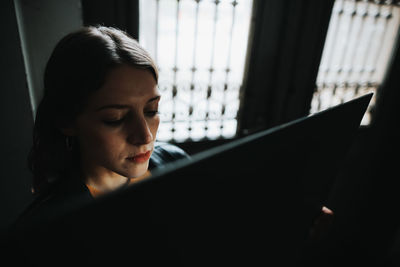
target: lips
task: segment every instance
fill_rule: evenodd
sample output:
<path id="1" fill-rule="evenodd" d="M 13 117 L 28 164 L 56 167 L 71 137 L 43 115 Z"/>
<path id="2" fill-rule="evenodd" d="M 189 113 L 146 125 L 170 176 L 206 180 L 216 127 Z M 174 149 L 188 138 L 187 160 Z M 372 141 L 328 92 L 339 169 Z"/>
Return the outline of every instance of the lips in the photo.
<path id="1" fill-rule="evenodd" d="M 136 154 L 135 156 L 127 158 L 129 160 L 136 163 L 143 163 L 147 161 L 150 157 L 151 156 L 151 152 L 150 150 L 144 153 Z"/>

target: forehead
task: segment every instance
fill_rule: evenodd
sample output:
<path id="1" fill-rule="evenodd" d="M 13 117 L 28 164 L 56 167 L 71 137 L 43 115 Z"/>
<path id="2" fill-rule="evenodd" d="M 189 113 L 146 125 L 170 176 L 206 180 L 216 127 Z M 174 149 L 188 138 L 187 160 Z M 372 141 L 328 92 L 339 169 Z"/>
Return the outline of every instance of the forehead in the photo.
<path id="1" fill-rule="evenodd" d="M 95 108 L 102 105 L 115 104 L 130 104 L 145 103 L 151 98 L 158 95 L 157 84 L 150 70 L 140 69 L 125 65 L 121 65 L 111 70 L 107 75 L 104 83 L 102 87 L 92 95 L 89 101 L 89 106 Z"/>

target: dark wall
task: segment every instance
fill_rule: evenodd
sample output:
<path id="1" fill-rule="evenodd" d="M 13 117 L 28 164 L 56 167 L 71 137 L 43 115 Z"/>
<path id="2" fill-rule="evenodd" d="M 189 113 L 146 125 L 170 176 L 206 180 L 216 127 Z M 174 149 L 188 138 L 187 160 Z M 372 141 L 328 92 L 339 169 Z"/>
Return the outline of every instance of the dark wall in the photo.
<path id="1" fill-rule="evenodd" d="M 19 35 L 21 39 L 28 82 L 34 114 L 43 94 L 43 77 L 45 66 L 50 55 L 57 42 L 65 35 L 74 30 L 82 26 L 82 18 L 80 4 L 80 0 L 57 1 L 49 0 L 14 0 L 15 10 L 17 17 Z"/>
<path id="2" fill-rule="evenodd" d="M 116 27 L 125 31 L 130 34 L 133 38 L 138 39 L 139 35 L 139 0 L 82 0 L 82 13 L 85 26 L 86 25 L 100 25 Z"/>
<path id="3" fill-rule="evenodd" d="M 0 25 L 2 25 L 2 39 L 1 43 L 2 59 L 0 60 L 1 86 L 0 109 L 0 119 L 1 123 L 0 140 L 1 153 L 0 160 L 0 169 L 1 173 L 0 184 L 0 229 L 12 222 L 30 200 L 30 173 L 27 168 L 26 159 L 31 143 L 31 135 L 33 123 L 33 118 L 30 103 L 20 39 L 18 35 L 18 29 L 14 6 L 14 1 L 1 1 L 0 8 L 1 13 L 0 18 Z"/>
<path id="4" fill-rule="evenodd" d="M 296 1 L 286 0 L 254 0 L 253 7 L 251 34 L 248 47 L 247 63 L 241 95 L 241 104 L 238 116 L 238 129 L 240 135 L 268 128 L 308 115 L 309 110 L 324 44 L 334 0 L 300 0 Z"/>
<path id="5" fill-rule="evenodd" d="M 1 16 L 2 36 L 1 49 L 3 53 L 0 64 L 1 76 L 1 100 L 0 112 L 2 127 L 0 139 L 2 151 L 0 167 L 1 172 L 0 191 L 0 228 L 6 226 L 14 220 L 31 201 L 32 195 L 30 190 L 31 174 L 27 166 L 27 158 L 32 141 L 33 114 L 32 110 L 40 100 L 42 91 L 42 83 L 44 68 L 48 58 L 56 43 L 64 35 L 82 25 L 80 5 L 80 0 L 72 0 L 60 2 L 49 0 L 7 0 L 1 2 Z"/>

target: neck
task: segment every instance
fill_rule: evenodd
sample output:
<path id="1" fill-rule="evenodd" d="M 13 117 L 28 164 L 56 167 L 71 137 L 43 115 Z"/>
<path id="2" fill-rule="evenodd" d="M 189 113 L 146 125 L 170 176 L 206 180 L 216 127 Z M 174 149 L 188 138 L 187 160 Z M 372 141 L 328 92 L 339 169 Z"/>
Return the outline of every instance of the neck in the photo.
<path id="1" fill-rule="evenodd" d="M 128 183 L 129 183 L 129 179 L 126 177 L 116 174 L 112 174 L 114 175 L 104 175 L 100 176 L 92 175 L 86 175 L 85 182 L 88 185 L 94 188 L 99 191 L 104 192 L 112 191 Z"/>
<path id="2" fill-rule="evenodd" d="M 139 177 L 134 178 L 130 179 L 126 178 L 126 181 L 122 184 L 115 186 L 111 186 L 105 189 L 100 186 L 93 183 L 94 180 L 92 179 L 87 179 L 87 180 L 86 184 L 90 192 L 93 197 L 97 197 L 103 194 L 113 190 L 124 185 L 126 185 L 133 184 L 142 180 L 150 176 L 151 175 L 150 171 L 147 170 L 146 173 Z"/>

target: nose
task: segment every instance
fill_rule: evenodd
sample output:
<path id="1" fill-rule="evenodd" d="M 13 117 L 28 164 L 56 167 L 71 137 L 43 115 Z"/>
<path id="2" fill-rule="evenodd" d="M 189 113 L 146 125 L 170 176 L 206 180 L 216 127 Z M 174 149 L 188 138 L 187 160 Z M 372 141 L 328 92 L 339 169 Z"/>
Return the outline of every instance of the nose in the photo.
<path id="1" fill-rule="evenodd" d="M 150 128 L 147 121 L 146 120 L 143 116 L 135 116 L 130 124 L 130 126 L 128 130 L 128 136 L 127 138 L 129 143 L 135 145 L 140 145 L 147 144 L 153 141 L 153 136 Z"/>

